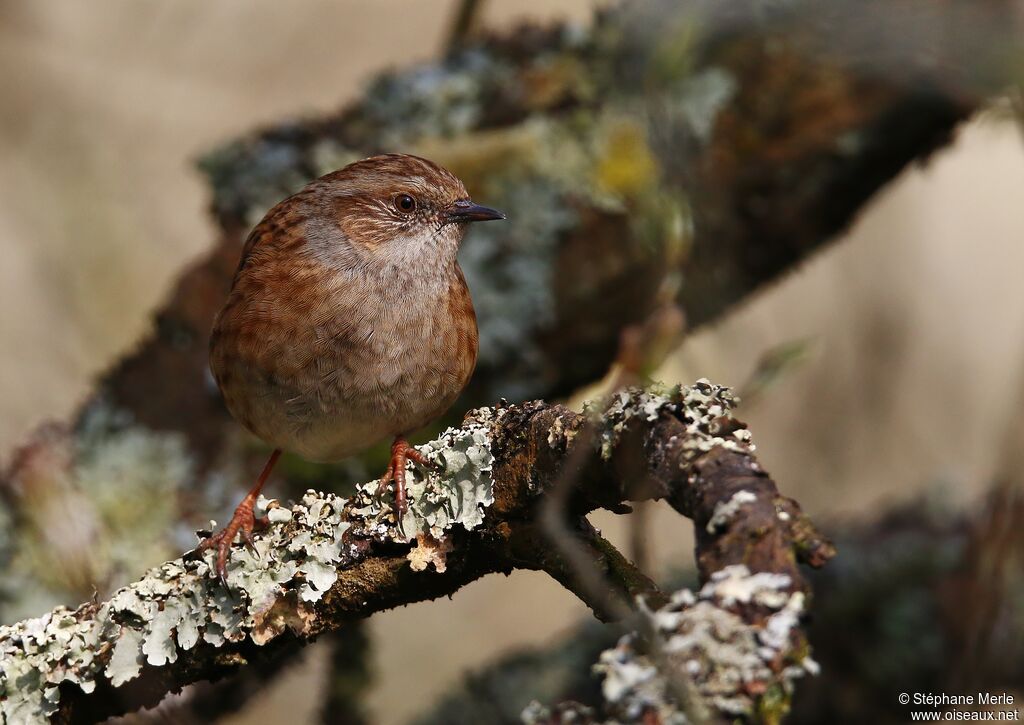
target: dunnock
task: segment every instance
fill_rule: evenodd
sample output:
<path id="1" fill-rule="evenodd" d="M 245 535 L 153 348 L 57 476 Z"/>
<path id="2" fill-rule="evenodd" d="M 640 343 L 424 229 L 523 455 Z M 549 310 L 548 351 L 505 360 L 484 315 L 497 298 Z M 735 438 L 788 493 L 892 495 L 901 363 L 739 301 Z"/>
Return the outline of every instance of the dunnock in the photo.
<path id="1" fill-rule="evenodd" d="M 504 218 L 503 213 L 472 203 L 461 181 L 442 167 L 416 156 L 392 154 L 367 158 L 318 179 L 272 208 L 248 236 L 227 302 L 215 321 L 210 344 L 211 368 L 229 411 L 242 425 L 275 448 L 270 459 L 226 527 L 201 543 L 199 551 L 217 547 L 216 571 L 224 581 L 229 550 L 238 532 L 251 543 L 256 499 L 283 449 L 314 461 L 338 461 L 382 440 L 393 437 L 390 462 L 382 482 L 394 482 L 396 510 L 400 518 L 406 508 L 405 461 L 426 462 L 404 437 L 444 413 L 466 385 L 476 364 L 478 339 L 475 312 L 456 254 L 469 222 Z"/>

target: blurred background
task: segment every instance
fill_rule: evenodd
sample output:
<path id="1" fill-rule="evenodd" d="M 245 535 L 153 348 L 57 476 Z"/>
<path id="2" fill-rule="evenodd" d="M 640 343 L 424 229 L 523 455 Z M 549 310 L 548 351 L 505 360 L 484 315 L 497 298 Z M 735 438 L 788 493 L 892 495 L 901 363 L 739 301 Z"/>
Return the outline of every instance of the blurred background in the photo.
<path id="1" fill-rule="evenodd" d="M 220 233 L 210 214 L 210 187 L 195 166 L 201 154 L 261 126 L 335 111 L 357 96 L 374 73 L 438 57 L 445 45 L 457 4 L 443 1 L 270 0 L 103 0 L 98 2 L 6 0 L 0 4 L 0 296 L 0 459 L 5 465 L 33 428 L 50 419 L 67 419 L 88 395 L 97 376 L 132 349 L 183 270 L 211 248 Z M 756 392 L 739 411 L 753 431 L 761 459 L 784 493 L 797 499 L 822 527 L 866 520 L 898 504 L 939 497 L 951 509 L 969 510 L 1005 471 L 1024 394 L 1024 289 L 1018 280 L 1024 264 L 1024 150 L 1020 127 L 1012 115 L 989 108 L 960 128 L 952 144 L 902 174 L 871 201 L 840 240 L 682 343 L 653 377 L 672 383 L 704 378 Z M 452 598 L 380 614 L 369 621 L 374 679 L 366 703 L 373 723 L 405 723 L 474 670 L 517 648 L 543 645 L 562 635 L 589 613 L 580 602 L 542 574 L 519 572 L 476 582 Z M 326 650 L 316 648 L 233 717 L 230 722 L 316 721 L 317 698 L 295 698 L 295 691 L 314 693 L 322 686 Z M 491 30 L 508 31 L 522 21 L 590 23 L 590 0 L 525 1 L 483 4 L 480 21 Z M 654 570 L 663 576 L 692 566 L 689 523 L 658 507 L 650 509 L 647 539 Z M 763 386 L 749 387 L 766 355 L 789 349 L 786 365 Z M 627 548 L 628 521 L 599 514 L 593 520 L 612 540 Z"/>

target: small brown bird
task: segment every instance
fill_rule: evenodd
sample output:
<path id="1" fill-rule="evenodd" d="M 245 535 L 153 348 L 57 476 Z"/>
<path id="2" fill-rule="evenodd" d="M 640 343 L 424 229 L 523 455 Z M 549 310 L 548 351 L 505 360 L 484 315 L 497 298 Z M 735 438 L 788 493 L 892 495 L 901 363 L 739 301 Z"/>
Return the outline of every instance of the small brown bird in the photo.
<path id="1" fill-rule="evenodd" d="M 426 462 L 404 436 L 445 413 L 466 385 L 477 362 L 478 333 L 472 300 L 456 256 L 468 222 L 505 218 L 501 212 L 472 203 L 461 181 L 442 167 L 416 156 L 392 154 L 367 158 L 318 179 L 272 208 L 248 236 L 227 302 L 214 323 L 210 346 L 211 368 L 229 411 L 240 423 L 275 449 L 252 489 L 240 503 L 226 527 L 201 543 L 199 551 L 217 547 L 217 571 L 223 581 L 230 548 L 238 532 L 251 543 L 256 499 L 283 449 L 313 461 L 336 461 L 352 455 L 381 440 L 392 437 L 391 459 L 382 481 L 394 483 L 398 517 L 406 510 L 405 461 Z"/>

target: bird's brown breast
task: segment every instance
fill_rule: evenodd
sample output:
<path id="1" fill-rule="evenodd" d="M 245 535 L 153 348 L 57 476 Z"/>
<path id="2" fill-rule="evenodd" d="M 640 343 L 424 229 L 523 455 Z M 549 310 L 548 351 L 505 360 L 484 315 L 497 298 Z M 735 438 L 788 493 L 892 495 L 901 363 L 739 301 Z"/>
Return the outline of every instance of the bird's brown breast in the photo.
<path id="1" fill-rule="evenodd" d="M 259 260 L 241 269 L 211 337 L 211 366 L 230 412 L 248 429 L 275 447 L 291 450 L 313 460 L 335 460 L 346 457 L 382 439 L 415 430 L 445 412 L 468 382 L 476 363 L 478 341 L 475 314 L 461 270 L 453 263 L 443 279 L 420 279 L 415 269 L 402 278 L 325 269 L 321 264 L 289 255 Z"/>

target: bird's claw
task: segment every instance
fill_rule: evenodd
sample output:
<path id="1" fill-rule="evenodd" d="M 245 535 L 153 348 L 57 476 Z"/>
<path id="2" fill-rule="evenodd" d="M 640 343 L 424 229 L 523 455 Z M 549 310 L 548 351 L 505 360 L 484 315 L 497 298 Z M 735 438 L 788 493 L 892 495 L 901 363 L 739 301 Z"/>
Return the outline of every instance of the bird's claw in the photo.
<path id="1" fill-rule="evenodd" d="M 392 444 L 391 457 L 387 468 L 381 479 L 381 485 L 385 486 L 394 481 L 395 496 L 394 509 L 397 525 L 401 528 L 403 518 L 408 509 L 405 481 L 406 469 L 406 461 L 410 460 L 418 464 L 438 470 L 438 464 L 428 459 L 416 449 L 411 447 L 405 439 L 398 436 Z"/>
<path id="2" fill-rule="evenodd" d="M 394 503 L 394 511 L 396 519 L 396 523 L 400 524 L 408 508 L 405 498 L 404 473 L 404 463 L 401 474 L 397 473 L 397 468 L 394 460 L 392 460 L 379 481 L 382 488 L 386 487 L 393 483 L 395 496 Z"/>
<path id="3" fill-rule="evenodd" d="M 444 470 L 439 462 L 429 459 L 418 450 L 410 447 L 405 452 L 405 457 L 410 460 L 418 464 L 432 469 L 436 471 Z"/>
<path id="4" fill-rule="evenodd" d="M 257 519 L 254 515 L 252 506 L 244 502 L 236 510 L 232 518 L 225 527 L 202 541 L 195 549 L 198 554 L 210 549 L 216 549 L 214 567 L 217 577 L 225 588 L 229 588 L 227 580 L 227 564 L 230 554 L 231 547 L 236 537 L 240 533 L 243 544 L 251 551 L 256 552 L 253 532 L 257 527 L 264 528 L 268 522 L 267 516 Z"/>
<path id="5" fill-rule="evenodd" d="M 243 541 L 247 549 L 256 554 L 257 552 L 255 545 L 255 540 L 253 534 L 254 531 L 261 531 L 265 529 L 269 526 L 269 517 L 265 516 L 257 518 L 252 515 L 248 524 L 243 524 L 242 535 L 243 533 Z"/>
<path id="6" fill-rule="evenodd" d="M 214 569 L 220 582 L 227 588 L 226 565 L 231 543 L 238 529 L 233 528 L 231 522 L 227 527 L 211 535 L 199 543 L 195 550 L 200 556 L 206 551 L 212 549 L 216 551 L 214 563 Z"/>

